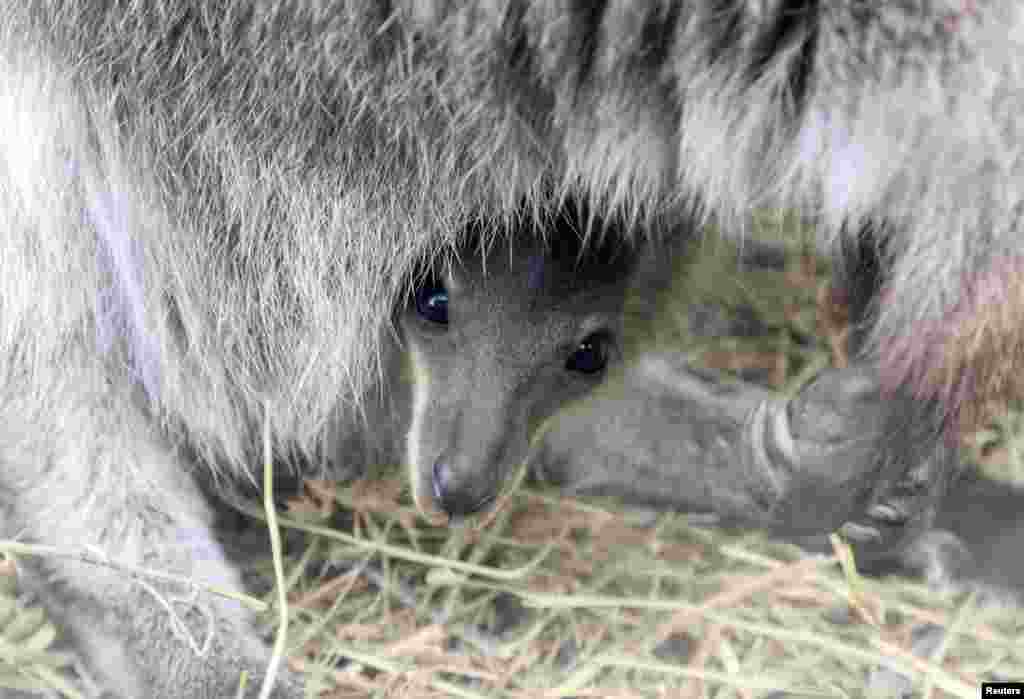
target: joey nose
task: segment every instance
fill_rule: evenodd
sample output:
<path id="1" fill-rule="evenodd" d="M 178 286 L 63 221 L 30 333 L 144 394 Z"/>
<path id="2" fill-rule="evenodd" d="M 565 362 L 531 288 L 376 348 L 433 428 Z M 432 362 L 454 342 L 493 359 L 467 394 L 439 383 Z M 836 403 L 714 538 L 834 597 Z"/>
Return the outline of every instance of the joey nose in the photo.
<path id="1" fill-rule="evenodd" d="M 462 482 L 458 479 L 455 471 L 444 458 L 435 461 L 432 470 L 432 486 L 435 499 L 445 513 L 454 519 L 464 518 L 481 510 L 493 499 L 488 495 L 481 495 L 470 483 Z"/>

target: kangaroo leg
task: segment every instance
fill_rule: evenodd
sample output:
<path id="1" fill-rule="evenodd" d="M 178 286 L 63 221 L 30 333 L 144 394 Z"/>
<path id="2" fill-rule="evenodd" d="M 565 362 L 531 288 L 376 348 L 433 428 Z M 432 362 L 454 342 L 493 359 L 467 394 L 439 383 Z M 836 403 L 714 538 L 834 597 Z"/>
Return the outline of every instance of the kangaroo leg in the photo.
<path id="1" fill-rule="evenodd" d="M 68 556 L 19 558 L 27 583 L 37 585 L 51 613 L 77 643 L 91 669 L 116 697 L 209 698 L 235 697 L 242 669 L 250 673 L 248 696 L 254 696 L 269 655 L 241 604 L 191 587 L 189 580 L 238 591 L 242 588 L 238 574 L 226 560 L 210 528 L 212 513 L 181 458 L 157 433 L 128 394 L 129 388 L 110 382 L 104 372 L 66 368 L 54 375 L 46 401 L 10 393 L 0 405 L 0 424 L 5 434 L 0 459 L 5 504 L 3 528 L 22 542 L 56 547 Z M 302 696 L 298 684 L 285 673 L 273 695 L 279 699 Z"/>
<path id="2" fill-rule="evenodd" d="M 602 396 L 559 417 L 533 456 L 533 466 L 542 478 L 562 485 L 572 493 L 613 495 L 629 501 L 690 511 L 712 511 L 726 520 L 756 524 L 790 536 L 823 534 L 841 528 L 878 526 L 878 536 L 854 538 L 857 545 L 871 557 L 902 548 L 931 523 L 933 509 L 925 506 L 916 517 L 904 517 L 897 526 L 889 512 L 876 514 L 878 485 L 919 458 L 947 459 L 950 455 L 944 451 L 928 455 L 915 449 L 914 434 L 907 428 L 902 433 L 906 441 L 894 447 L 888 430 L 900 414 L 913 424 L 912 405 L 900 405 L 884 398 L 872 373 L 860 367 L 827 371 L 790 400 L 753 385 L 729 384 L 689 366 L 676 355 L 649 355 L 627 369 L 619 384 L 609 387 Z"/>

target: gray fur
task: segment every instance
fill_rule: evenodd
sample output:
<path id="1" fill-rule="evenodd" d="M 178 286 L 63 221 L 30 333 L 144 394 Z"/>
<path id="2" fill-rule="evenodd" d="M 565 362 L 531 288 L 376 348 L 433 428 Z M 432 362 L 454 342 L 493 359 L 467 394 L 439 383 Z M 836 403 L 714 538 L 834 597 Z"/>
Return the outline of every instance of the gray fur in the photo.
<path id="1" fill-rule="evenodd" d="M 647 353 L 627 365 L 624 371 L 605 384 L 594 398 L 562 412 L 551 423 L 530 458 L 533 474 L 572 493 L 610 495 L 630 502 L 692 512 L 708 512 L 727 522 L 766 527 L 788 536 L 834 531 L 855 518 L 875 484 L 871 458 L 884 434 L 888 406 L 871 375 L 859 369 L 826 373 L 788 400 L 765 389 L 740 383 L 730 383 L 689 366 L 684 355 Z"/>
<path id="2" fill-rule="evenodd" d="M 322 446 L 338 477 L 377 463 L 408 462 L 415 500 L 426 513 L 452 501 L 474 503 L 497 495 L 506 474 L 524 459 L 532 432 L 566 403 L 586 394 L 603 380 L 606 370 L 585 375 L 566 366 L 569 359 L 596 332 L 606 337 L 609 365 L 621 360 L 626 292 L 633 285 L 642 293 L 657 292 L 670 264 L 649 250 L 617 250 L 611 259 L 584 248 L 565 227 L 578 220 L 566 213 L 550 226 L 569 242 L 545 244 L 537 231 L 520 231 L 515 246 L 499 245 L 482 255 L 471 247 L 429 266 L 440 270 L 449 301 L 450 319 L 442 326 L 421 315 L 414 296 L 395 307 L 396 333 L 388 347 L 386 391 L 371 393 L 361 405 L 366 427 L 340 405 Z M 47 387 L 58 398 L 78 390 L 100 402 L 53 403 L 48 394 L 4 395 L 4 531 L 22 538 L 112 558 L 123 568 L 143 567 L 240 591 L 242 583 L 212 532 L 213 512 L 201 489 L 218 473 L 194 472 L 194 454 L 155 425 L 146 410 L 153 400 L 141 375 L 119 396 L 103 371 L 72 373 L 80 383 Z M 26 558 L 23 571 L 117 696 L 223 697 L 232 695 L 243 667 L 259 678 L 266 652 L 241 607 L 176 586 L 77 561 Z M 300 696 L 298 679 L 286 675 L 274 697 Z M 441 497 L 433 465 L 450 462 Z M 63 422 L 51 426 L 39 410 L 50 410 Z M 45 434 L 34 433 L 33 425 L 50 427 Z M 185 628 L 174 628 L 175 616 L 185 622 Z M 428 285 L 419 274 L 412 285 Z"/>
<path id="3" fill-rule="evenodd" d="M 824 392 L 811 383 L 788 403 L 774 392 L 695 370 L 681 355 L 647 354 L 635 359 L 602 387 L 595 397 L 562 412 L 550 424 L 531 455 L 530 466 L 533 477 L 560 486 L 565 493 L 610 496 L 631 504 L 713 515 L 717 523 L 763 527 L 815 550 L 830 551 L 831 545 L 816 533 L 838 528 L 854 515 L 849 506 L 872 487 L 862 468 L 885 422 L 886 404 L 871 377 L 858 370 L 823 375 L 824 380 L 844 378 Z M 923 527 L 905 548 L 877 557 L 858 557 L 858 565 L 868 573 L 914 573 L 943 590 L 979 587 L 990 601 L 1024 604 L 1024 489 L 990 480 L 970 469 L 950 489 L 931 528 Z M 784 424 L 785 436 L 778 440 L 772 430 L 758 438 L 758 414 L 764 411 Z"/>
<path id="4" fill-rule="evenodd" d="M 936 519 L 935 528 L 912 546 L 903 558 L 906 565 L 941 587 L 960 589 L 966 586 L 977 586 L 991 601 L 1024 605 L 1024 561 L 1021 554 L 1024 549 L 1024 488 L 990 480 L 975 471 L 968 471 L 945 498 Z"/>
<path id="5" fill-rule="evenodd" d="M 912 380 L 944 400 L 951 391 L 927 386 L 937 374 L 963 394 L 961 376 L 997 365 L 952 355 L 962 346 L 1021 353 L 1015 305 L 996 304 L 1016 276 L 1021 161 L 1018 135 L 1021 7 L 1011 0 L 865 3 L 774 0 L 633 3 L 261 2 L 130 2 L 6 0 L 0 6 L 0 459 L 5 535 L 75 547 L 96 545 L 124 558 L 238 584 L 234 571 L 208 552 L 208 508 L 193 490 L 191 466 L 255 480 L 260 417 L 267 404 L 278 451 L 315 457 L 327 447 L 332 420 L 358 416 L 390 364 L 389 317 L 411 286 L 415 267 L 456 249 L 469 223 L 485 220 L 482 249 L 527 219 L 537 227 L 567 197 L 584 203 L 597 223 L 586 231 L 600 238 L 603 221 L 656 223 L 692 206 L 733 223 L 755 205 L 794 205 L 820 220 L 828 244 L 843 225 L 882 220 L 886 297 L 897 302 L 878 307 L 874 335 L 891 389 Z M 187 661 L 146 595 L 126 582 L 74 565 L 50 562 L 34 570 L 77 630 L 127 696 L 223 696 L 237 668 L 262 653 L 233 612 L 218 608 L 220 648 L 204 663 Z M 887 452 L 878 458 L 879 493 L 895 487 L 918 456 Z M 938 332 L 952 310 L 969 326 L 965 341 Z M 1010 309 L 980 325 L 971 327 L 979 309 Z M 629 225 L 612 236 L 633 238 Z"/>

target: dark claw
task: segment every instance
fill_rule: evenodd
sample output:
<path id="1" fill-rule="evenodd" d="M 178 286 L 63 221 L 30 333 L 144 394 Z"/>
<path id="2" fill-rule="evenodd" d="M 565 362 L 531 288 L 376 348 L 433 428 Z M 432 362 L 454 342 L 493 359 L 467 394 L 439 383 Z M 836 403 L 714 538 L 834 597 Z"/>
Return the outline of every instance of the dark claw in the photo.
<path id="1" fill-rule="evenodd" d="M 904 499 L 900 500 L 891 499 L 885 503 L 875 504 L 868 508 L 867 514 L 870 518 L 882 521 L 891 525 L 903 525 L 911 518 L 911 508 L 915 504 Z"/>
<path id="2" fill-rule="evenodd" d="M 843 537 L 852 543 L 874 543 L 880 541 L 882 536 L 878 529 L 866 525 L 853 522 L 846 522 L 839 530 Z"/>

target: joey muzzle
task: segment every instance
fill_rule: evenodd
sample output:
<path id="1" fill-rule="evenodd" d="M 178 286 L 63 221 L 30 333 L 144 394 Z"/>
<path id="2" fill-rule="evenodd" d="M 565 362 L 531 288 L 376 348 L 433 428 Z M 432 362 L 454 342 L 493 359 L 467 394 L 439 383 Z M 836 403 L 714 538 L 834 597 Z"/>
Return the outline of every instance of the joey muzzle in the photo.
<path id="1" fill-rule="evenodd" d="M 434 498 L 442 510 L 453 520 L 467 517 L 483 510 L 493 503 L 497 496 L 498 484 L 489 479 L 483 481 L 469 478 L 460 478 L 446 451 L 433 464 L 431 471 L 431 485 Z"/>

